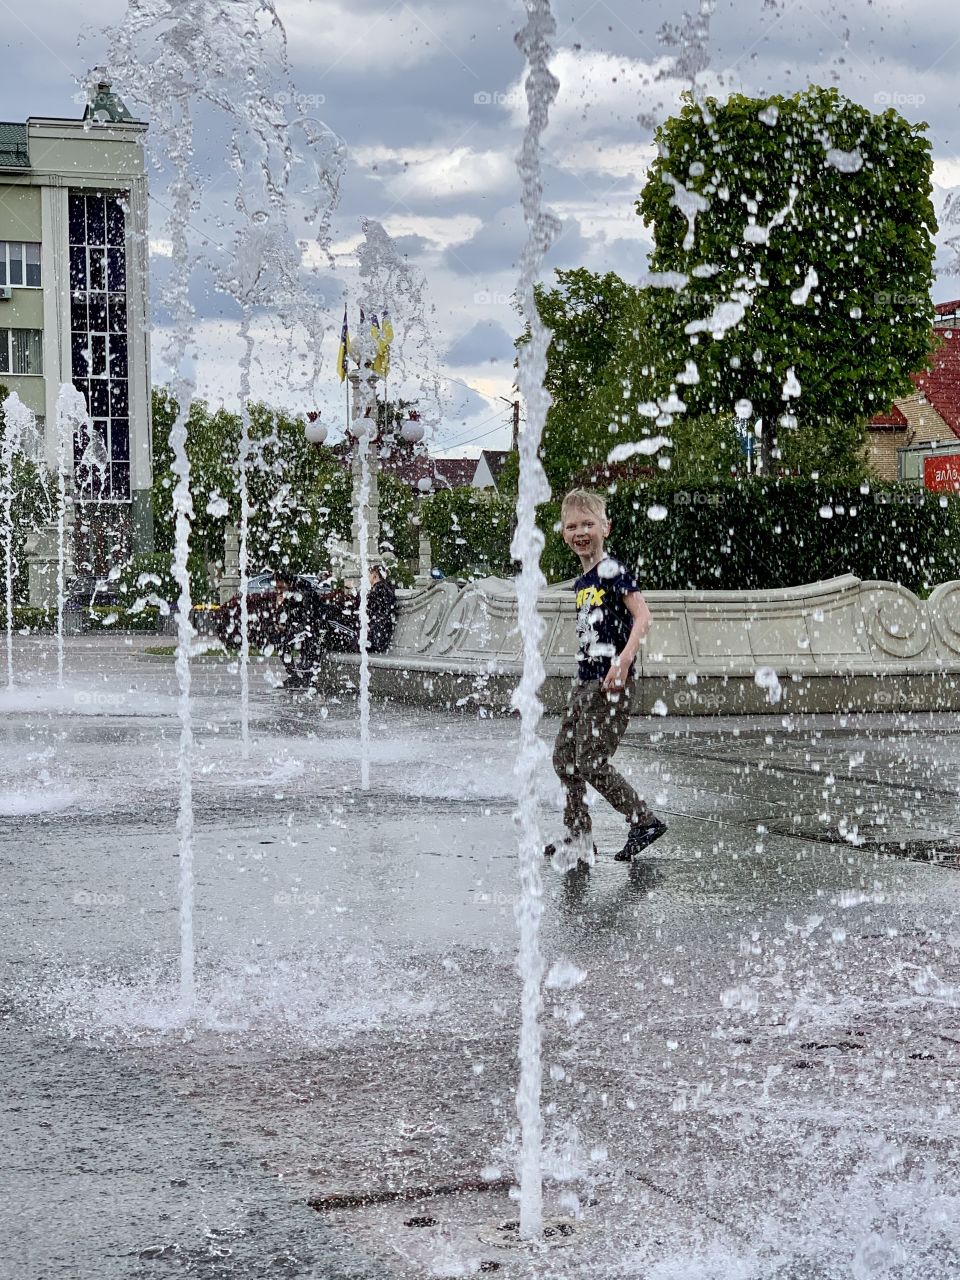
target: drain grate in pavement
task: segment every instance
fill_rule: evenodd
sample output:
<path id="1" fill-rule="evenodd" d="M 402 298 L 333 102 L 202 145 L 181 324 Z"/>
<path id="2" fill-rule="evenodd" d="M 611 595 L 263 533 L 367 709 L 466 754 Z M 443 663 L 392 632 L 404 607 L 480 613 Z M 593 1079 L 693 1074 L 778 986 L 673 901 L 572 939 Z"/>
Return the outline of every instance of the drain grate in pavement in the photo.
<path id="1" fill-rule="evenodd" d="M 346 1192 L 336 1192 L 309 1198 L 308 1203 L 309 1207 L 321 1213 L 408 1201 L 416 1201 L 484 1191 L 506 1192 L 514 1185 L 513 1179 L 505 1178 L 487 1180 L 476 1178 L 466 1178 L 459 1181 L 432 1185 L 392 1188 L 378 1188 Z M 423 1225 L 413 1219 L 405 1225 Z"/>
<path id="2" fill-rule="evenodd" d="M 481 1243 L 503 1249 L 522 1249 L 527 1250 L 561 1246 L 571 1243 L 574 1238 L 583 1234 L 582 1224 L 563 1218 L 548 1218 L 543 1221 L 542 1237 L 537 1240 L 527 1240 L 520 1238 L 520 1219 L 507 1219 L 484 1225 L 479 1229 L 478 1234 Z"/>

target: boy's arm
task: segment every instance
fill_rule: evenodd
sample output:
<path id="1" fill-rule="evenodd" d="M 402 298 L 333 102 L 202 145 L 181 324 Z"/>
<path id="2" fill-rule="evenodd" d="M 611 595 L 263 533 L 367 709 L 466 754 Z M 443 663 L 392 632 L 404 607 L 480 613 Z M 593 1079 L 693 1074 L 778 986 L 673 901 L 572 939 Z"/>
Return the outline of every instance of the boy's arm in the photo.
<path id="1" fill-rule="evenodd" d="M 620 654 L 612 660 L 607 674 L 602 683 L 603 690 L 609 692 L 615 691 L 623 688 L 629 671 L 641 644 L 649 632 L 652 619 L 649 609 L 642 594 L 638 591 L 633 591 L 623 597 L 625 606 L 633 618 L 633 625 L 627 640 Z"/>

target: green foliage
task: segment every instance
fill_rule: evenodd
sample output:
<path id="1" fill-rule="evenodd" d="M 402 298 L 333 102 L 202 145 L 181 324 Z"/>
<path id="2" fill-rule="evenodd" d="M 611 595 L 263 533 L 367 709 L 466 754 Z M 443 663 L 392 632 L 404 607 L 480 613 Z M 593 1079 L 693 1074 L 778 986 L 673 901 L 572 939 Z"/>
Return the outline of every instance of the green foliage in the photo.
<path id="1" fill-rule="evenodd" d="M 13 598 L 15 602 L 26 601 L 28 593 L 28 568 L 25 555 L 26 537 L 53 518 L 56 500 L 50 475 L 45 467 L 25 458 L 21 453 L 15 453 L 12 464 L 12 498 L 11 509 L 13 528 L 12 548 L 14 565 Z M 4 439 L 5 425 L 2 404 L 9 392 L 5 385 L 0 384 L 0 442 Z M 0 481 L 4 480 L 0 466 Z"/>
<path id="2" fill-rule="evenodd" d="M 538 308 L 554 334 L 548 352 L 547 386 L 553 398 L 543 433 L 542 458 L 553 491 L 558 497 L 577 484 L 604 484 L 623 472 L 620 464 L 607 464 L 608 455 L 618 442 L 665 434 L 672 444 L 659 455 L 669 458 L 671 476 L 691 482 L 720 481 L 743 469 L 744 462 L 736 420 L 731 413 L 697 416 L 679 414 L 668 428 L 657 426 L 655 401 L 669 395 L 669 378 L 662 370 L 669 365 L 660 338 L 661 292 L 635 289 L 611 273 L 603 277 L 579 270 L 557 272 L 558 287 L 538 292 Z M 654 476 L 659 473 L 658 459 L 640 456 L 630 464 L 629 474 Z"/>
<path id="3" fill-rule="evenodd" d="M 876 486 L 832 484 L 801 479 L 754 479 L 738 482 L 687 488 L 671 480 L 619 485 L 607 501 L 612 527 L 607 549 L 634 569 L 641 587 L 652 590 L 762 590 L 792 586 L 849 573 L 861 578 L 896 581 L 923 595 L 939 582 L 960 578 L 960 498 L 945 499 L 911 485 Z M 578 563 L 552 526 L 559 518 L 558 503 L 542 510 L 541 524 L 548 532 L 543 567 L 552 581 L 568 578 L 578 573 Z"/>
<path id="4" fill-rule="evenodd" d="M 658 153 L 636 209 L 654 233 L 653 272 L 682 272 L 688 279 L 682 290 L 659 289 L 659 337 L 665 368 L 679 370 L 692 358 L 700 381 L 680 387 L 691 414 L 722 414 L 743 398 L 764 422 L 765 463 L 773 462 L 772 435 L 785 435 L 779 421 L 785 412 L 796 417 L 800 434 L 830 420 L 859 424 L 913 389 L 908 374 L 923 367 L 929 357 L 935 220 L 931 197 L 932 149 L 920 125 L 911 125 L 892 108 L 877 116 L 832 90 L 813 87 L 792 97 L 710 99 L 702 106 L 691 101 L 657 130 Z M 704 323 L 723 302 L 743 309 L 742 319 L 724 332 Z M 684 202 L 699 204 L 694 230 L 678 205 L 678 189 Z M 801 386 L 799 398 L 783 398 L 790 369 Z M 800 291 L 812 268 L 818 277 L 805 298 Z M 855 470 L 852 458 L 839 464 L 839 473 Z M 795 447 L 807 459 L 815 451 Z"/>
<path id="5" fill-rule="evenodd" d="M 155 596 L 174 606 L 179 598 L 179 588 L 175 580 L 172 553 L 161 551 L 136 555 L 123 569 L 117 583 L 117 593 L 127 608 L 132 606 L 137 599 Z M 191 599 L 193 603 L 208 602 L 213 599 L 212 589 L 204 560 L 194 552 L 188 559 L 191 584 Z"/>
<path id="6" fill-rule="evenodd" d="M 32 633 L 48 633 L 56 630 L 56 609 L 48 610 L 42 607 L 16 606 L 13 611 L 13 620 L 14 628 L 19 631 L 28 631 Z M 0 596 L 0 626 L 6 627 L 5 600 Z"/>
<path id="7" fill-rule="evenodd" d="M 416 561 L 418 550 L 418 535 L 412 522 L 416 509 L 416 500 L 409 484 L 382 470 L 378 480 L 380 501 L 379 514 L 381 526 L 381 549 L 391 551 L 401 566 L 408 561 Z M 399 575 L 396 569 L 393 573 L 394 579 Z"/>
<path id="8" fill-rule="evenodd" d="M 328 540 L 349 540 L 351 528 L 351 475 L 332 450 L 307 443 L 302 420 L 254 403 L 249 408 L 250 447 L 247 478 L 249 508 L 248 553 L 250 573 L 269 569 L 311 573 L 323 572 L 329 567 Z M 240 522 L 238 463 L 241 434 L 241 417 L 196 401 L 191 406 L 187 422 L 193 508 L 190 562 L 200 599 L 209 598 L 205 563 L 222 564 L 225 524 Z M 168 438 L 176 417 L 176 404 L 165 390 L 154 392 L 155 472 L 153 495 L 156 545 L 164 558 L 160 567 L 132 570 L 123 577 L 128 586 L 142 571 L 155 572 L 164 579 L 163 598 L 176 599 L 176 590 L 169 586 L 169 562 L 174 546 L 172 453 Z M 380 478 L 380 511 L 384 545 L 402 559 L 416 557 L 416 538 L 409 525 L 415 502 L 408 486 L 381 471 Z M 378 406 L 394 420 L 405 418 L 408 402 Z"/>
<path id="9" fill-rule="evenodd" d="M 505 576 L 512 573 L 510 546 L 515 510 L 512 500 L 501 497 L 491 491 L 462 487 L 448 490 L 440 490 L 420 503 L 420 516 L 424 528 L 431 540 L 434 567 L 439 567 L 447 577 Z"/>
<path id="10" fill-rule="evenodd" d="M 97 632 L 139 632 L 154 633 L 160 630 L 161 614 L 157 608 L 148 606 L 141 611 L 135 612 L 123 608 L 104 606 L 94 606 L 83 610 L 81 623 L 84 631 Z"/>
<path id="11" fill-rule="evenodd" d="M 258 403 L 249 405 L 248 499 L 249 503 L 248 552 L 251 572 L 282 569 L 297 572 L 319 572 L 327 566 L 326 540 L 330 535 L 349 536 L 350 479 L 330 451 L 307 443 L 303 421 Z M 213 411 L 202 401 L 192 402 L 187 421 L 187 450 L 191 465 L 193 504 L 191 550 L 198 559 L 221 564 L 226 522 L 240 524 L 238 461 L 241 436 L 241 418 L 222 409 Z M 174 546 L 173 497 L 175 481 L 169 437 L 178 409 L 168 391 L 154 392 L 155 449 L 153 499 L 156 546 L 169 554 Z"/>

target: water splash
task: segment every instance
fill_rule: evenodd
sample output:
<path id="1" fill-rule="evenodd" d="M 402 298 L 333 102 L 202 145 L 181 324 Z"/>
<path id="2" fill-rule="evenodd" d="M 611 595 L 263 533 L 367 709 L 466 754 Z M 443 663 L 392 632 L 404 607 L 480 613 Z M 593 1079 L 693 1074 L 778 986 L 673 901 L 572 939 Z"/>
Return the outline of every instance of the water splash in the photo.
<path id="1" fill-rule="evenodd" d="M 7 683 L 9 688 L 13 688 L 14 676 L 12 636 L 13 632 L 13 569 L 14 563 L 13 546 L 14 534 L 13 511 L 14 483 L 14 459 L 34 429 L 34 415 L 22 402 L 16 392 L 12 392 L 5 399 L 2 406 L 4 422 L 4 434 L 0 451 L 0 497 L 2 501 L 4 537 L 5 599 Z"/>
<path id="2" fill-rule="evenodd" d="M 57 593 L 57 639 L 58 689 L 64 689 L 64 620 L 65 598 L 66 520 L 67 500 L 66 488 L 68 449 L 74 440 L 88 434 L 91 429 L 84 398 L 72 384 L 62 384 L 57 401 L 57 514 L 58 536 Z"/>
<path id="3" fill-rule="evenodd" d="M 519 442 L 520 468 L 517 507 L 518 523 L 510 551 L 522 563 L 517 585 L 519 624 L 523 645 L 522 676 L 513 700 L 521 715 L 520 748 L 517 762 L 520 894 L 517 915 L 520 937 L 519 960 L 522 979 L 519 1083 L 516 1108 L 521 1127 L 520 1193 L 520 1236 L 527 1240 L 540 1238 L 543 1221 L 541 1079 L 541 1026 L 543 962 L 538 938 L 542 913 L 541 842 L 537 813 L 536 770 L 545 750 L 536 733 L 543 709 L 539 693 L 545 674 L 540 648 L 545 626 L 538 612 L 538 593 L 547 584 L 539 564 L 545 537 L 536 524 L 537 506 L 549 498 L 550 490 L 539 456 L 541 435 L 551 400 L 544 383 L 549 332 L 539 318 L 534 291 L 547 249 L 560 230 L 559 220 L 542 209 L 541 138 L 560 84 L 548 67 L 556 26 L 548 0 L 526 0 L 527 22 L 515 38 L 529 65 L 526 83 L 528 121 L 518 162 L 524 219 L 529 234 L 522 255 L 518 292 L 522 313 L 530 331 L 530 340 L 520 349 L 518 386 L 527 403 L 527 421 Z"/>
<path id="4" fill-rule="evenodd" d="M 267 206 L 282 206 L 294 158 L 285 117 L 267 90 L 271 77 L 288 82 L 285 30 L 270 0 L 129 0 L 125 21 L 110 32 L 110 60 L 119 84 L 131 99 L 147 103 L 157 152 L 172 165 L 167 236 L 171 245 L 172 269 L 163 298 L 174 323 L 164 350 L 178 412 L 169 436 L 173 454 L 175 537 L 174 574 L 178 589 L 176 669 L 179 689 L 180 747 L 180 800 L 177 824 L 180 868 L 181 999 L 184 1017 L 191 1017 L 195 1006 L 193 922 L 193 739 L 190 656 L 194 632 L 190 618 L 192 605 L 188 561 L 193 513 L 186 425 L 195 384 L 187 367 L 194 355 L 193 312 L 188 295 L 191 260 L 188 239 L 191 215 L 203 188 L 193 163 L 195 111 L 198 105 L 214 107 L 260 149 L 259 177 Z M 342 146 L 327 129 L 299 120 L 314 146 L 342 159 Z M 339 183 L 338 170 L 321 163 L 319 186 Z"/>

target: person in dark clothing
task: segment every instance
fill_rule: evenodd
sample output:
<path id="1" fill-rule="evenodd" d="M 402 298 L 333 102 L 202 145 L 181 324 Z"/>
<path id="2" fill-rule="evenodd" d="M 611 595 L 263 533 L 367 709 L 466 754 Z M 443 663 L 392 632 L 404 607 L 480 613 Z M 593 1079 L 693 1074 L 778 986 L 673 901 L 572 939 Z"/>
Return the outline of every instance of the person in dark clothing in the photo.
<path id="1" fill-rule="evenodd" d="M 288 682 L 292 685 L 309 684 L 317 668 L 329 652 L 359 653 L 360 647 L 360 592 L 319 592 L 300 578 L 291 584 L 296 601 L 289 615 L 291 637 L 299 655 L 299 662 L 292 664 Z M 385 653 L 392 638 L 398 615 L 396 592 L 380 565 L 370 568 L 367 607 L 368 626 L 367 653 Z"/>

